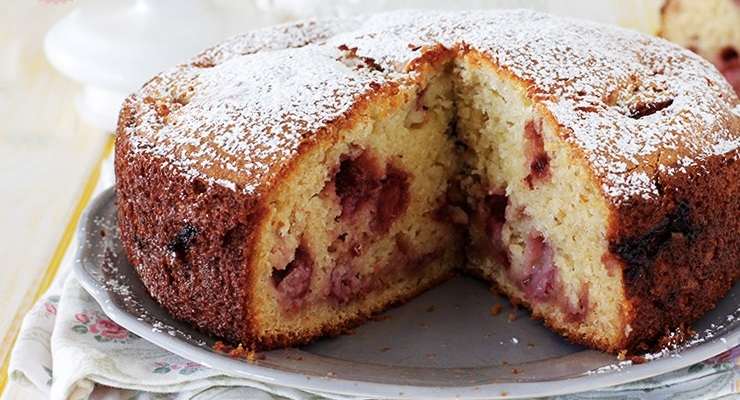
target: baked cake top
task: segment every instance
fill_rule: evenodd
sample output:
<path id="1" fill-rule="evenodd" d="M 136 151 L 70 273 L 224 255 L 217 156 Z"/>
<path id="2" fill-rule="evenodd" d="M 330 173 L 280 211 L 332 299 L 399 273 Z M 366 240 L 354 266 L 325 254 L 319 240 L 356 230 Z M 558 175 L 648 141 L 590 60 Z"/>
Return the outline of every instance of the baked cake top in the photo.
<path id="1" fill-rule="evenodd" d="M 551 113 L 561 128 L 561 135 L 581 150 L 601 181 L 603 191 L 616 205 L 635 196 L 648 199 L 660 195 L 652 177 L 657 174 L 673 174 L 709 156 L 730 153 L 730 157 L 740 157 L 740 102 L 730 86 L 710 63 L 672 43 L 628 30 L 522 10 L 450 13 L 406 11 L 357 18 L 286 25 L 245 33 L 206 51 L 189 62 L 160 74 L 126 100 L 118 133 L 128 136 L 134 150 L 161 157 L 172 167 L 193 178 L 197 177 L 248 194 L 257 194 L 270 185 L 303 144 L 337 127 L 361 99 L 392 85 L 402 85 L 415 77 L 410 65 L 437 43 L 449 48 L 471 48 L 486 54 L 492 62 L 525 82 L 530 97 Z"/>

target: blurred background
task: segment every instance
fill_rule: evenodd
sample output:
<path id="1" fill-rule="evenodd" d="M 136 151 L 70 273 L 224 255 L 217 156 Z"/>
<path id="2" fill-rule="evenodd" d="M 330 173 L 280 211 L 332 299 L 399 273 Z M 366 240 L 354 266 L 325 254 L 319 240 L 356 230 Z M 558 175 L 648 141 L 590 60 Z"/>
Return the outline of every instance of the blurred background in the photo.
<path id="1" fill-rule="evenodd" d="M 45 280 L 50 279 L 49 267 L 63 255 L 80 213 L 89 197 L 101 164 L 110 154 L 118 106 L 125 95 L 134 90 L 154 74 L 227 37 L 252 29 L 298 19 L 348 15 L 403 8 L 463 9 L 523 7 L 623 26 L 653 35 L 661 35 L 691 49 L 712 61 L 738 90 L 740 79 L 737 50 L 740 46 L 740 3 L 736 0 L 606 0 L 588 1 L 540 0 L 457 0 L 453 2 L 436 0 L 343 0 L 331 1 L 307 0 L 3 0 L 0 15 L 0 195 L 0 312 L 0 361 L 6 359 L 21 320 Z"/>

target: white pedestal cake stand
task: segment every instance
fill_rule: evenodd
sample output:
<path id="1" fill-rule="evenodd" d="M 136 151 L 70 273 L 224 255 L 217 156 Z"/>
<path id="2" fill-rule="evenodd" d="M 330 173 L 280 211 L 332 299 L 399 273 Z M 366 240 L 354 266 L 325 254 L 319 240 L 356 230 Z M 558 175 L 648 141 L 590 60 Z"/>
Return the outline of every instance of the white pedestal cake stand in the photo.
<path id="1" fill-rule="evenodd" d="M 109 132 L 114 130 L 120 106 L 123 99 L 158 72 L 184 61 L 203 49 L 216 43 L 232 33 L 227 10 L 216 6 L 211 1 L 185 0 L 80 0 L 77 8 L 57 23 L 47 34 L 45 40 L 45 53 L 51 64 L 63 74 L 83 84 L 83 90 L 80 96 L 76 99 L 78 110 L 86 121 Z M 247 23 L 242 26 L 242 31 L 253 28 Z"/>

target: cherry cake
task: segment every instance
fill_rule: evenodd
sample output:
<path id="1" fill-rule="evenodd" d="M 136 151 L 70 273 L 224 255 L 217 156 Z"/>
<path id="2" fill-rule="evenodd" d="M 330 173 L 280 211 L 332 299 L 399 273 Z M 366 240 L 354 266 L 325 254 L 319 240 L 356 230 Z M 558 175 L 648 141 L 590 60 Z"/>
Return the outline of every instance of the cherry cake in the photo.
<path id="1" fill-rule="evenodd" d="M 280 26 L 235 37 L 156 77 L 125 101 L 119 121 L 116 151 L 118 222 L 127 255 L 152 296 L 174 316 L 219 337 L 257 349 L 298 345 L 354 327 L 373 314 L 404 301 L 462 271 L 485 280 L 571 341 L 609 352 L 653 347 L 667 334 L 698 319 L 729 291 L 740 273 L 740 106 L 734 90 L 715 68 L 688 50 L 631 31 L 524 11 L 493 11 L 468 13 L 405 12 Z"/>

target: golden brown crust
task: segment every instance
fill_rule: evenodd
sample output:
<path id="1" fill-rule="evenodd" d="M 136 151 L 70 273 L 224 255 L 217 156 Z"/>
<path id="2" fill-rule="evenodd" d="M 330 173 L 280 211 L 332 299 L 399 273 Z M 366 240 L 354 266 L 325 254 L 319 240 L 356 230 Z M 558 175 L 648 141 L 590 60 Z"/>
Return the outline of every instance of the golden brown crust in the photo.
<path id="1" fill-rule="evenodd" d="M 165 167 L 162 160 L 132 156 L 127 136 L 119 133 L 116 143 L 116 162 L 118 219 L 122 242 L 132 264 L 153 297 L 178 319 L 189 321 L 200 328 L 233 341 L 238 341 L 253 331 L 254 322 L 249 311 L 249 281 L 251 246 L 254 236 L 260 231 L 259 224 L 265 208 L 253 198 L 196 180 L 190 180 Z M 121 120 L 125 120 L 128 111 L 124 107 Z"/>
<path id="2" fill-rule="evenodd" d="M 630 305 L 627 317 L 631 332 L 622 347 L 626 349 L 652 349 L 662 336 L 691 323 L 713 308 L 740 276 L 740 201 L 740 152 L 736 151 L 706 159 L 702 165 L 687 169 L 685 173 L 669 175 L 656 174 L 655 179 L 662 192 L 660 200 L 654 201 L 637 198 L 613 210 L 615 218 L 609 232 L 610 250 L 623 262 L 624 290 Z"/>

